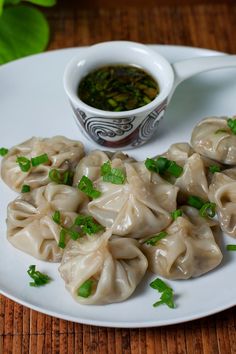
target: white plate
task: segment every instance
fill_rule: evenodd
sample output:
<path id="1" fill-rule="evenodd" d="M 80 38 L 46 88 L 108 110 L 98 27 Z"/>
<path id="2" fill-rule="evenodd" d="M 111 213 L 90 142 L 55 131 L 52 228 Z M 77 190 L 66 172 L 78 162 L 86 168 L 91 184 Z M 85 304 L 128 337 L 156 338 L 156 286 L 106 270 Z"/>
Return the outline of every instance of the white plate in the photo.
<path id="1" fill-rule="evenodd" d="M 95 325 L 115 327 L 150 327 L 178 323 L 206 316 L 228 308 L 236 304 L 236 289 L 234 285 L 235 278 L 236 252 L 224 252 L 225 243 L 234 243 L 232 239 L 225 236 L 222 245 L 224 256 L 222 265 L 215 270 L 197 279 L 184 281 L 168 281 L 175 291 L 177 308 L 173 310 L 165 306 L 153 309 L 152 305 L 160 295 L 149 287 L 149 282 L 156 277 L 148 274 L 132 297 L 125 302 L 103 306 L 82 306 L 74 302 L 68 293 L 64 288 L 64 284 L 57 271 L 58 265 L 41 262 L 13 248 L 6 240 L 6 229 L 5 222 L 7 205 L 16 195 L 1 182 L 0 187 L 1 200 L 0 205 L 0 247 L 1 251 L 0 262 L 0 292 L 10 298 L 24 305 L 44 313 L 76 322 Z M 72 113 L 63 90 L 62 77 L 65 65 L 71 58 L 84 48 L 75 48 L 50 52 L 22 59 L 0 67 L 0 146 L 10 147 L 33 136 L 47 137 L 59 134 L 83 141 L 88 149 L 95 148 L 94 144 L 86 140 L 75 125 Z M 199 75 L 181 84 L 174 95 L 165 117 L 161 123 L 158 135 L 147 144 L 128 153 L 140 159 L 165 151 L 172 142 L 189 141 L 191 131 L 195 123 L 202 118 L 209 115 L 232 115 L 236 113 L 236 69 L 224 69 Z M 219 54 L 215 52 L 202 49 L 173 46 L 152 46 L 171 61 L 192 57 Z M 29 279 L 26 271 L 30 264 L 36 264 L 39 269 L 52 277 L 54 281 L 42 288 L 33 288 L 28 285 Z"/>

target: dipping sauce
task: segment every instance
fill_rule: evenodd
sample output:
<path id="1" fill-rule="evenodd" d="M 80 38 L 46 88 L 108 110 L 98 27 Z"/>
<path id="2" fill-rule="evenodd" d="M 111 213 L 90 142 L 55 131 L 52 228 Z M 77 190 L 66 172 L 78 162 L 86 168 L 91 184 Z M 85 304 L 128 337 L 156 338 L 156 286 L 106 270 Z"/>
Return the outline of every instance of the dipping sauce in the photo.
<path id="1" fill-rule="evenodd" d="M 130 65 L 116 65 L 114 66 L 106 66 L 95 70 L 84 77 L 79 84 L 78 89 L 78 95 L 81 100 L 90 106 L 106 111 L 127 111 L 141 107 L 151 102 L 159 93 L 159 87 L 156 81 L 145 71 L 137 67 Z"/>

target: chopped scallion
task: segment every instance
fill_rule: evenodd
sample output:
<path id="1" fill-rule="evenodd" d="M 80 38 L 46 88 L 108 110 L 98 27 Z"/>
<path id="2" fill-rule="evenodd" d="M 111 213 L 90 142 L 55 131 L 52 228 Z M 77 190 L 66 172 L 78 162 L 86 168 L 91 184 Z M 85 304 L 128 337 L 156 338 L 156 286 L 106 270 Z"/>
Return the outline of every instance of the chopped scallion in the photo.
<path id="1" fill-rule="evenodd" d="M 205 201 L 199 197 L 195 196 L 189 196 L 187 202 L 187 204 L 195 208 L 200 210 L 205 203 Z"/>
<path id="2" fill-rule="evenodd" d="M 151 287 L 161 293 L 161 295 L 160 300 L 159 300 L 153 304 L 153 307 L 156 307 L 160 305 L 165 304 L 172 309 L 176 307 L 174 301 L 174 293 L 172 288 L 170 287 L 163 281 L 159 278 L 157 278 L 152 282 L 150 283 L 150 287 Z"/>
<path id="3" fill-rule="evenodd" d="M 32 158 L 31 157 L 31 162 L 33 167 L 40 166 L 38 165 L 43 164 L 49 162 L 49 159 L 47 154 L 46 153 Z"/>
<path id="4" fill-rule="evenodd" d="M 58 246 L 59 247 L 63 249 L 64 249 L 66 245 L 65 246 L 66 231 L 62 228 L 60 232 L 60 236 Z"/>
<path id="5" fill-rule="evenodd" d="M 84 175 L 81 179 L 78 185 L 78 189 L 79 189 L 83 192 L 88 196 L 93 199 L 98 198 L 101 194 L 101 192 L 95 189 L 93 185 L 93 183 L 88 177 Z"/>
<path id="6" fill-rule="evenodd" d="M 16 161 L 19 165 L 20 168 L 22 172 L 28 172 L 30 170 L 31 166 L 31 161 L 27 158 L 23 156 L 18 156 L 20 157 L 17 157 Z"/>
<path id="7" fill-rule="evenodd" d="M 179 217 L 183 215 L 181 214 L 183 214 L 181 209 L 178 209 L 176 210 L 172 212 L 171 211 L 171 216 L 173 220 L 175 220 Z"/>
<path id="8" fill-rule="evenodd" d="M 144 242 L 149 245 L 154 246 L 158 243 L 157 242 L 164 238 L 168 235 L 168 233 L 164 231 L 160 232 L 159 234 L 152 237 L 146 241 Z"/>
<path id="9" fill-rule="evenodd" d="M 51 280 L 51 278 L 47 275 L 40 272 L 36 270 L 36 266 L 34 265 L 30 265 L 28 270 L 27 271 L 27 272 L 29 275 L 34 281 L 29 283 L 30 286 L 38 287 L 46 284 L 50 282 Z"/>
<path id="10" fill-rule="evenodd" d="M 74 223 L 74 225 L 80 226 L 82 231 L 86 234 L 91 235 L 99 232 L 100 231 L 104 230 L 104 227 L 96 222 L 95 221 L 92 216 L 80 215 L 78 215 L 75 220 Z"/>
<path id="11" fill-rule="evenodd" d="M 231 130 L 234 135 L 236 135 L 236 119 L 229 118 L 227 121 L 227 124 L 228 126 Z"/>
<path id="12" fill-rule="evenodd" d="M 7 154 L 9 150 L 7 148 L 1 147 L 0 150 L 0 156 L 2 156 L 2 157 L 6 155 Z"/>
<path id="13" fill-rule="evenodd" d="M 199 212 L 202 217 L 209 217 L 213 218 L 215 216 L 216 212 L 216 204 L 214 203 L 209 202 L 205 203 L 200 209 Z"/>
<path id="14" fill-rule="evenodd" d="M 92 288 L 94 281 L 91 279 L 89 279 L 85 281 L 79 288 L 77 292 L 78 296 L 80 296 L 84 298 L 88 298 L 91 294 L 92 292 Z"/>
<path id="15" fill-rule="evenodd" d="M 28 185 L 23 185 L 22 184 L 21 193 L 25 193 L 30 192 L 30 186 Z"/>
<path id="16" fill-rule="evenodd" d="M 175 176 L 177 179 L 183 172 L 183 168 L 174 161 L 173 161 L 161 156 L 156 159 L 157 160 L 148 158 L 145 161 L 145 165 L 148 170 L 158 173 L 161 175 L 168 173 L 171 175 Z"/>
<path id="17" fill-rule="evenodd" d="M 55 223 L 60 224 L 61 222 L 61 216 L 60 211 L 56 210 L 53 215 L 52 218 Z"/>
<path id="18" fill-rule="evenodd" d="M 101 174 L 103 178 L 103 181 L 108 182 L 115 184 L 124 184 L 125 182 L 125 175 L 123 171 L 121 169 L 117 168 L 113 168 L 111 167 L 111 163 L 108 161 L 102 165 L 101 168 Z"/>
<path id="19" fill-rule="evenodd" d="M 230 251 L 236 251 L 236 243 L 235 245 L 233 244 L 228 244 L 226 247 L 227 250 Z"/>
<path id="20" fill-rule="evenodd" d="M 220 172 L 221 170 L 220 166 L 216 165 L 212 165 L 210 166 L 209 167 L 209 171 L 213 174 L 217 172 Z"/>

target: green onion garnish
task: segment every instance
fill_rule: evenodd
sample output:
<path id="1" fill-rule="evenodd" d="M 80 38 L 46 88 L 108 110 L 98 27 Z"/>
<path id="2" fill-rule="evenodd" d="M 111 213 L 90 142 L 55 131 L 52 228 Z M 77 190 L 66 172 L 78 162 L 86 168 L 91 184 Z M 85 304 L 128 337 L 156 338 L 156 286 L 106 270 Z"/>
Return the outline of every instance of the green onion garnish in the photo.
<path id="1" fill-rule="evenodd" d="M 65 246 L 66 231 L 62 228 L 60 232 L 60 236 L 58 246 L 59 247 L 63 249 L 64 249 L 66 245 Z"/>
<path id="2" fill-rule="evenodd" d="M 83 192 L 88 196 L 93 199 L 98 198 L 101 194 L 101 192 L 95 189 L 93 185 L 93 183 L 88 177 L 84 175 L 81 179 L 78 185 L 78 189 L 79 189 Z"/>
<path id="3" fill-rule="evenodd" d="M 73 228 L 68 229 L 63 227 L 63 229 L 66 233 L 67 234 L 69 235 L 71 239 L 76 240 L 80 237 L 81 237 L 81 234 L 78 232 L 72 229 Z"/>
<path id="4" fill-rule="evenodd" d="M 47 275 L 40 272 L 36 270 L 36 266 L 34 265 L 30 265 L 28 270 L 27 271 L 27 272 L 29 275 L 34 281 L 29 283 L 30 286 L 38 287 L 46 284 L 50 282 L 51 280 L 51 278 Z"/>
<path id="5" fill-rule="evenodd" d="M 154 159 L 147 158 L 145 162 L 145 165 L 148 170 L 161 174 L 161 175 L 167 173 L 176 177 L 177 178 L 182 174 L 183 170 L 183 168 L 174 161 L 168 159 L 164 157 L 158 157 L 156 160 Z"/>
<path id="6" fill-rule="evenodd" d="M 94 281 L 90 279 L 89 279 L 85 281 L 79 288 L 77 292 L 78 296 L 80 296 L 84 298 L 88 298 L 91 294 L 92 292 L 92 288 Z"/>
<path id="7" fill-rule="evenodd" d="M 0 150 L 0 156 L 5 156 L 7 154 L 9 150 L 7 148 L 1 147 Z"/>
<path id="8" fill-rule="evenodd" d="M 206 202 L 199 197 L 195 196 L 189 196 L 187 200 L 187 204 L 195 208 L 200 210 L 205 203 Z"/>
<path id="9" fill-rule="evenodd" d="M 49 162 L 49 159 L 47 154 L 46 153 L 32 158 L 31 157 L 31 162 L 33 167 L 40 166 L 38 165 L 43 164 Z"/>
<path id="10" fill-rule="evenodd" d="M 202 217 L 209 217 L 213 218 L 215 216 L 216 212 L 216 204 L 214 203 L 208 202 L 204 204 L 199 211 L 199 212 Z"/>
<path id="11" fill-rule="evenodd" d="M 161 293 L 162 293 L 160 300 L 153 304 L 153 307 L 156 307 L 162 304 L 166 304 L 167 306 L 171 308 L 175 308 L 174 298 L 174 294 L 173 289 L 169 287 L 166 283 L 159 278 L 157 278 L 152 282 L 150 283 L 150 287 L 151 287 Z"/>
<path id="12" fill-rule="evenodd" d="M 159 234 L 152 237 L 146 241 L 144 242 L 147 244 L 153 246 L 155 246 L 157 242 L 164 238 L 168 235 L 168 233 L 164 231 L 160 232 Z"/>
<path id="13" fill-rule="evenodd" d="M 236 135 L 236 119 L 232 119 L 230 117 L 227 121 L 227 124 L 228 126 L 231 130 L 234 135 Z"/>
<path id="14" fill-rule="evenodd" d="M 21 156 L 22 157 L 17 157 L 16 161 L 19 165 L 20 168 L 22 172 L 28 172 L 30 170 L 31 166 L 31 162 L 28 158 Z"/>
<path id="15" fill-rule="evenodd" d="M 171 211 L 171 216 L 173 220 L 175 220 L 179 217 L 182 216 L 182 210 L 178 209 L 176 210 L 172 212 Z"/>
<path id="16" fill-rule="evenodd" d="M 230 251 L 236 251 L 236 245 L 230 244 L 229 243 L 226 247 L 227 250 Z"/>
<path id="17" fill-rule="evenodd" d="M 101 168 L 101 174 L 103 178 L 103 181 L 108 182 L 115 184 L 124 184 L 125 180 L 125 176 L 124 172 L 120 169 L 111 167 L 111 163 L 108 161 L 102 165 Z"/>
<path id="18" fill-rule="evenodd" d="M 78 215 L 75 220 L 74 223 L 74 225 L 80 226 L 82 231 L 86 234 L 91 235 L 103 230 L 104 230 L 104 227 L 96 222 L 92 216 Z"/>
<path id="19" fill-rule="evenodd" d="M 21 189 L 21 193 L 25 193 L 30 192 L 30 186 L 28 185 L 23 185 Z"/>
<path id="20" fill-rule="evenodd" d="M 217 172 L 220 172 L 221 170 L 222 169 L 218 166 L 216 165 L 213 165 L 209 166 L 209 171 L 213 174 Z"/>
<path id="21" fill-rule="evenodd" d="M 51 169 L 49 172 L 49 177 L 51 181 L 56 183 L 58 184 L 62 184 L 71 186 L 73 183 L 73 178 L 74 174 L 73 172 L 68 170 L 64 172 L 62 172 L 56 169 Z"/>
<path id="22" fill-rule="evenodd" d="M 60 224 L 61 222 L 61 218 L 60 211 L 56 210 L 53 215 L 52 218 L 55 223 Z"/>

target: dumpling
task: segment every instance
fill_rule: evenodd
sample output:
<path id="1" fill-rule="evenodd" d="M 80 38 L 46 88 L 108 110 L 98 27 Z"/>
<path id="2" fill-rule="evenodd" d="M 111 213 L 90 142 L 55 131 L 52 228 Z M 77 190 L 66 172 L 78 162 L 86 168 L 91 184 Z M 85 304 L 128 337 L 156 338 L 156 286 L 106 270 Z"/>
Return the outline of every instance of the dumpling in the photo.
<path id="1" fill-rule="evenodd" d="M 103 181 L 101 178 L 94 182 L 96 189 L 101 190 L 101 196 L 88 203 L 88 211 L 99 223 L 106 227 L 112 228 L 114 234 L 122 236 L 128 236 L 138 238 L 142 238 L 146 236 L 159 231 L 166 227 L 171 221 L 170 212 L 176 209 L 176 200 L 178 188 L 165 181 L 157 174 L 150 173 L 146 168 L 143 163 L 123 163 L 123 169 L 126 175 L 126 183 L 118 185 Z M 117 167 L 114 159 L 111 166 Z"/>
<path id="2" fill-rule="evenodd" d="M 198 210 L 187 206 L 182 208 L 183 212 L 183 216 L 178 217 L 165 231 L 168 234 L 153 246 L 146 243 L 142 244 L 142 249 L 148 260 L 150 270 L 154 273 L 169 279 L 186 279 L 199 276 L 210 271 L 219 265 L 222 259 L 222 254 L 220 249 L 216 242 L 212 231 L 207 219 L 206 220 L 200 216 Z"/>
<path id="3" fill-rule="evenodd" d="M 76 168 L 74 178 L 73 185 L 76 186 L 79 182 L 83 175 L 87 176 L 90 180 L 94 181 L 100 177 L 100 170 L 102 165 L 108 161 L 115 160 L 119 161 L 119 159 L 121 163 L 124 161 L 128 162 L 132 162 L 136 160 L 126 155 L 121 152 L 112 153 L 110 152 L 105 152 L 98 150 L 96 150 L 91 152 L 83 158 L 81 160 L 78 164 Z"/>
<path id="4" fill-rule="evenodd" d="M 111 237 L 111 231 L 108 230 L 104 233 L 91 236 L 85 236 L 75 241 L 69 241 L 64 252 L 61 264 L 59 268 L 60 275 L 64 279 L 66 288 L 77 302 L 84 304 L 104 304 L 118 302 L 122 301 L 130 297 L 142 279 L 147 269 L 148 264 L 146 258 L 140 249 L 139 243 L 135 239 L 125 238 Z M 92 289 L 91 294 L 87 297 L 80 296 L 78 292 L 79 288 L 88 280 L 92 282 Z"/>
<path id="5" fill-rule="evenodd" d="M 215 165 L 221 167 L 218 163 L 208 158 L 202 156 L 195 152 L 188 143 L 178 143 L 172 145 L 162 156 L 174 161 L 183 168 L 183 172 L 177 179 L 173 176 L 169 178 L 169 181 L 179 188 L 178 201 L 182 203 L 186 202 L 188 196 L 192 195 L 200 197 L 204 200 L 208 200 L 208 196 L 209 190 L 208 186 L 212 178 L 212 174 L 209 169 L 210 166 Z"/>
<path id="6" fill-rule="evenodd" d="M 48 184 L 50 181 L 49 176 L 49 171 L 54 168 L 63 171 L 69 170 L 73 171 L 80 160 L 84 155 L 84 149 L 82 143 L 67 138 L 62 136 L 54 136 L 56 137 L 42 139 L 34 137 L 22 143 L 11 148 L 7 154 L 3 159 L 1 165 L 1 175 L 3 180 L 9 187 L 18 192 L 20 192 L 23 184 L 29 185 L 32 188 L 36 188 Z M 47 154 L 50 162 L 46 164 L 41 164 L 35 167 L 31 167 L 28 172 L 22 172 L 19 165 L 16 161 L 17 157 L 23 156 L 29 159 L 46 153 Z"/>
<path id="7" fill-rule="evenodd" d="M 236 168 L 226 170 L 221 173 L 215 173 L 211 184 L 209 190 L 209 197 L 212 202 L 216 203 L 216 208 L 219 221 L 222 230 L 231 236 L 236 238 Z"/>
<path id="8" fill-rule="evenodd" d="M 7 237 L 10 243 L 15 247 L 39 259 L 46 261 L 58 262 L 61 258 L 63 250 L 58 247 L 61 227 L 52 220 L 52 216 L 56 209 L 60 211 L 64 227 L 71 227 L 78 211 L 84 212 L 83 208 L 85 208 L 87 203 L 87 199 L 85 195 L 77 189 L 68 186 L 51 183 L 45 186 L 35 189 L 32 192 L 23 194 L 8 205 L 7 220 Z"/>
<path id="9" fill-rule="evenodd" d="M 195 126 L 193 130 L 191 139 L 191 143 L 195 151 L 199 153 L 204 156 L 208 157 L 221 163 L 229 165 L 236 165 L 236 135 L 234 135 L 230 129 L 227 124 L 227 117 L 211 117 L 204 119 Z"/>

